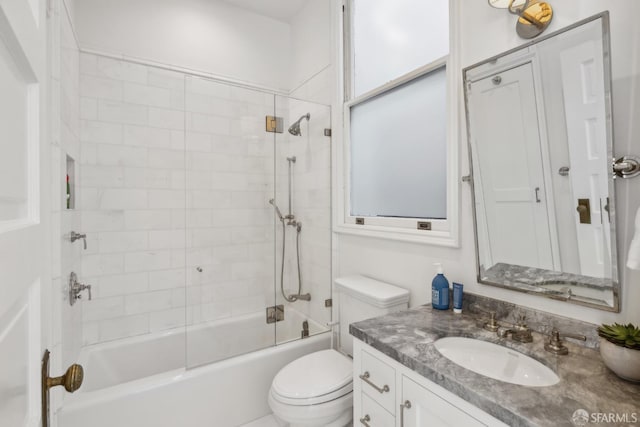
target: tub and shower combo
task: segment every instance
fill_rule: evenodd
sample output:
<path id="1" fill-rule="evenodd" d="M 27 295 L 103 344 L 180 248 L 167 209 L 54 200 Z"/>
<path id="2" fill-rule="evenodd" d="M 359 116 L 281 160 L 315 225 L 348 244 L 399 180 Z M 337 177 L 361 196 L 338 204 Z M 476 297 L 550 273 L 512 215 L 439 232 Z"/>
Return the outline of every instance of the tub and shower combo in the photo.
<path id="1" fill-rule="evenodd" d="M 66 427 L 142 427 L 146 426 L 173 427 L 212 427 L 239 426 L 270 413 L 267 398 L 273 377 L 286 364 L 308 353 L 329 348 L 329 334 L 323 333 L 326 327 L 308 319 L 310 338 L 300 339 L 302 324 L 307 318 L 291 309 L 278 329 L 283 329 L 282 339 L 273 346 L 274 327 L 265 327 L 264 315 L 250 315 L 196 327 L 186 332 L 182 329 L 147 335 L 139 338 L 130 338 L 83 348 L 80 360 L 86 371 L 85 385 L 65 404 L 58 418 L 58 425 Z M 198 341 L 188 346 L 189 352 L 185 353 L 185 337 Z M 233 335 L 244 332 L 242 342 L 234 342 Z M 202 363 L 197 368 L 184 369 L 191 363 Z M 220 348 L 226 348 L 230 353 L 225 355 Z"/>
<path id="2" fill-rule="evenodd" d="M 267 401 L 271 380 L 284 365 L 306 354 L 330 347 L 331 297 L 331 258 L 330 189 L 331 161 L 330 114 L 329 106 L 148 66 L 149 85 L 171 86 L 177 100 L 184 100 L 179 109 L 184 118 L 171 123 L 171 151 L 153 145 L 163 143 L 163 123 L 150 124 L 145 132 L 124 123 L 125 145 L 144 147 L 147 162 L 124 170 L 138 193 L 148 191 L 148 205 L 96 206 L 81 212 L 91 250 L 136 261 L 125 264 L 137 277 L 147 281 L 143 288 L 137 280 L 118 284 L 119 276 L 108 271 L 85 272 L 83 279 L 97 288 L 92 301 L 82 302 L 83 345 L 77 359 L 85 371 L 84 385 L 74 395 L 66 395 L 56 414 L 59 427 L 214 427 L 239 426 L 271 413 Z M 79 180 L 79 197 L 108 193 L 114 181 L 100 182 L 107 157 L 83 163 Z M 110 229 L 94 218 L 110 220 L 122 215 L 125 233 L 111 240 Z M 170 192 L 158 193 L 164 176 L 172 177 Z M 125 303 L 120 313 L 109 305 L 120 297 Z M 131 236 L 142 236 L 142 243 Z"/>

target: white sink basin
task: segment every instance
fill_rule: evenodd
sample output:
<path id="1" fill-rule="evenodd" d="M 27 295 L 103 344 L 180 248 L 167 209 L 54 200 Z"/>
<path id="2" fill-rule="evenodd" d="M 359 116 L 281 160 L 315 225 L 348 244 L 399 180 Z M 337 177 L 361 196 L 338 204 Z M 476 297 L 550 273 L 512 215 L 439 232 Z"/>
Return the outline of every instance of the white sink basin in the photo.
<path id="1" fill-rule="evenodd" d="M 559 382 L 559 377 L 549 368 L 537 361 L 517 351 L 495 344 L 471 338 L 457 337 L 444 337 L 435 342 L 436 349 L 444 356 L 460 366 L 485 376 L 498 380 L 514 384 L 529 386 L 550 386 Z"/>

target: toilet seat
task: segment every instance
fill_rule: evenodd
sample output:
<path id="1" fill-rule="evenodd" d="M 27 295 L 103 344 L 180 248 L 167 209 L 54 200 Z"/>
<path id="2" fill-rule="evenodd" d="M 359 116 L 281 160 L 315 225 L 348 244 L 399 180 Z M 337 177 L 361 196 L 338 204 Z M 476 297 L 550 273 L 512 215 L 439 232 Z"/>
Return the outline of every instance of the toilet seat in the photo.
<path id="1" fill-rule="evenodd" d="M 287 405 L 302 406 L 316 405 L 338 399 L 351 393 L 353 389 L 352 366 L 351 360 L 335 350 L 323 350 L 302 357 L 285 366 L 274 378 L 271 389 L 271 395 L 275 400 Z"/>

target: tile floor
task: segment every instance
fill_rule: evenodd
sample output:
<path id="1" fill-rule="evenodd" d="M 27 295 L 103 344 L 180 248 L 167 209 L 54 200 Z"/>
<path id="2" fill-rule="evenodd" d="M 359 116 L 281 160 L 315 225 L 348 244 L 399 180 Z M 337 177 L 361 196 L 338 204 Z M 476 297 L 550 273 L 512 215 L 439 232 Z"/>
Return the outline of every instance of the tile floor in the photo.
<path id="1" fill-rule="evenodd" d="M 279 426 L 275 419 L 273 415 L 268 415 L 268 416 L 255 420 L 240 427 L 279 427 Z"/>

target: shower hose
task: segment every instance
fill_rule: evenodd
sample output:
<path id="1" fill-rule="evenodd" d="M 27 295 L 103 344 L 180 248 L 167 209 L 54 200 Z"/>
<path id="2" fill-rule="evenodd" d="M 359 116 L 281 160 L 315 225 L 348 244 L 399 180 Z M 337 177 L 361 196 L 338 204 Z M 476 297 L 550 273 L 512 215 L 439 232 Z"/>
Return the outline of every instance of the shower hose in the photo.
<path id="1" fill-rule="evenodd" d="M 301 230 L 301 223 L 297 222 L 295 225 L 296 229 L 296 251 L 297 261 L 298 283 L 298 291 L 296 295 L 291 295 L 287 296 L 284 291 L 284 266 L 285 260 L 286 238 L 286 226 L 283 220 L 282 222 L 282 252 L 281 263 L 280 286 L 281 292 L 286 301 L 290 302 L 294 302 L 298 300 L 298 296 L 300 295 L 302 286 L 301 270 L 300 261 L 300 250 L 299 246 Z"/>

